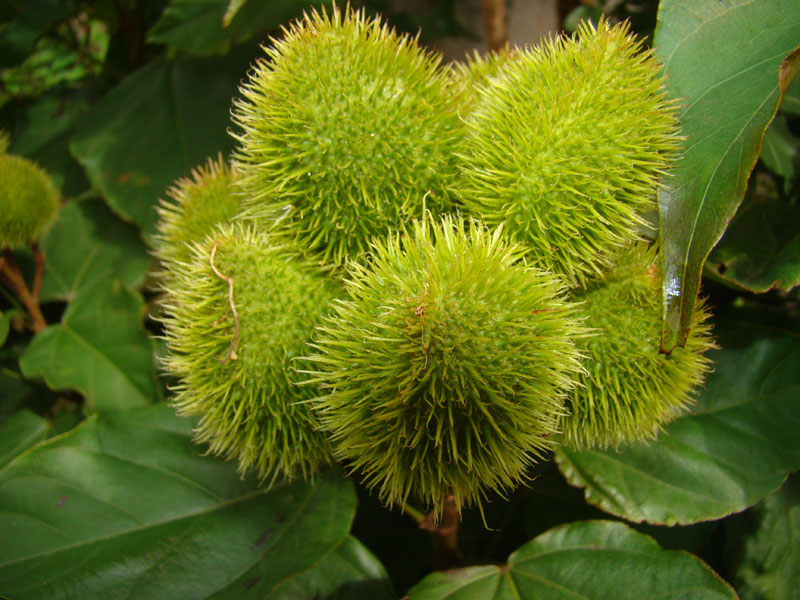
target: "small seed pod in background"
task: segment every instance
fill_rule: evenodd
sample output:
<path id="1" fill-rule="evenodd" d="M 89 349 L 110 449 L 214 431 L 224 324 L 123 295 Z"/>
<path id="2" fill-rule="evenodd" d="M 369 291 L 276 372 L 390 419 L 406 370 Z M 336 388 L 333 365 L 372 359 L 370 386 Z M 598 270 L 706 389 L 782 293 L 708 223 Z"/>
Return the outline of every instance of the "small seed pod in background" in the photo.
<path id="1" fill-rule="evenodd" d="M 202 240 L 219 224 L 231 222 L 241 211 L 241 201 L 232 185 L 236 174 L 219 155 L 216 160 L 209 159 L 205 164 L 192 170 L 191 178 L 179 178 L 167 192 L 168 200 L 161 200 L 158 207 L 159 219 L 156 236 L 154 238 L 155 252 L 161 263 L 163 270 L 162 275 L 168 278 L 171 266 L 177 263 L 185 263 L 192 255 L 191 244 Z"/>
<path id="2" fill-rule="evenodd" d="M 655 437 L 662 426 L 675 418 L 691 399 L 693 391 L 702 384 L 713 363 L 704 354 L 715 346 L 710 332 L 709 311 L 703 302 L 698 302 L 692 320 L 692 326 L 685 347 L 676 349 L 669 355 L 659 353 L 661 328 L 661 277 L 656 250 L 638 242 L 621 257 L 618 264 L 605 278 L 590 285 L 587 290 L 575 296 L 585 317 L 584 325 L 595 330 L 594 335 L 579 339 L 578 346 L 585 357 L 586 371 L 579 376 L 579 384 L 571 393 L 567 404 L 570 414 L 562 419 L 563 443 L 575 448 L 608 447 Z"/>
<path id="3" fill-rule="evenodd" d="M 254 468 L 262 478 L 309 476 L 330 457 L 329 443 L 319 429 L 308 404 L 301 403 L 317 394 L 312 386 L 297 386 L 296 358 L 306 353 L 309 337 L 337 289 L 314 267 L 299 260 L 293 250 L 242 224 L 220 225 L 201 242 L 193 244 L 189 260 L 174 264 L 166 291 L 164 325 L 169 354 L 165 361 L 166 372 L 179 379 L 173 401 L 180 414 L 201 417 L 195 433 L 199 442 L 208 443 L 211 451 L 238 460 L 241 472 Z"/>
<path id="4" fill-rule="evenodd" d="M 679 140 L 675 110 L 663 92 L 660 66 L 649 51 L 643 51 L 625 24 L 614 26 L 602 20 L 596 28 L 585 22 L 573 38 L 555 38 L 533 49 L 518 52 L 478 90 L 475 105 L 465 120 L 468 133 L 461 152 L 460 175 L 453 189 L 469 212 L 492 227 L 501 224 L 515 241 L 532 246 L 531 261 L 566 277 L 571 286 L 581 286 L 613 264 L 615 256 L 636 238 L 642 214 L 653 207 L 659 179 L 668 167 Z"/>
<path id="5" fill-rule="evenodd" d="M 423 206 L 436 215 L 452 206 L 446 188 L 457 171 L 453 143 L 463 135 L 455 97 L 449 91 L 447 74 L 438 69 L 440 58 L 426 53 L 412 38 L 397 35 L 377 19 L 369 20 L 364 13 L 333 8 L 331 14 L 311 12 L 284 32 L 284 37 L 265 50 L 270 60 L 258 63 L 241 89 L 242 98 L 234 104 L 233 119 L 242 128 L 235 157 L 249 215 L 294 239 L 297 246 L 316 254 L 318 261 L 340 265 L 366 251 L 372 236 L 386 236 L 412 219 L 422 217 Z"/>
<path id="6" fill-rule="evenodd" d="M 57 216 L 59 204 L 59 193 L 49 174 L 33 162 L 23 157 L 9 154 L 0 154 L 0 250 L 19 248 L 37 240 Z"/>
<path id="7" fill-rule="evenodd" d="M 445 217 L 439 225 L 415 222 L 410 232 L 373 243 L 370 266 L 352 264 L 346 282 L 351 299 L 337 302 L 315 333 L 312 380 L 321 384 L 325 392 L 314 404 L 323 426 L 331 434 L 336 456 L 361 473 L 366 483 L 389 505 L 403 503 L 411 496 L 441 511 L 445 497 L 452 492 L 457 508 L 481 502 L 489 491 L 502 493 L 526 480 L 526 469 L 551 449 L 567 391 L 571 388 L 581 363 L 574 341 L 583 332 L 558 277 L 524 264 L 520 248 L 504 241 L 501 230 L 491 232 L 478 223 Z"/>

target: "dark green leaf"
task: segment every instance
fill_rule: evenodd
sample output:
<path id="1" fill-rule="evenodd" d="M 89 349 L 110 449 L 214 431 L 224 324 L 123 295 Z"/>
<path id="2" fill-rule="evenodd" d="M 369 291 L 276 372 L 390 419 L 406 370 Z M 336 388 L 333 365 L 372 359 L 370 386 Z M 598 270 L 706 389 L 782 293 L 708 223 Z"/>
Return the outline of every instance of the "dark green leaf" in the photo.
<path id="1" fill-rule="evenodd" d="M 774 288 L 786 290 L 800 284 L 800 207 L 789 203 L 756 200 L 746 202 L 741 206 L 722 239 L 709 256 L 707 267 L 712 270 L 714 277 L 732 286 L 746 289 L 755 292 L 764 292 Z"/>
<path id="2" fill-rule="evenodd" d="M 604 521 L 584 521 L 553 528 L 512 553 L 506 566 L 482 566 L 431 574 L 408 592 L 408 600 L 469 600 L 479 598 L 483 600 L 538 600 L 584 598 L 600 599 L 651 598 L 736 599 L 734 591 L 699 559 L 685 552 L 663 550 L 648 536 L 638 533 L 623 524 Z"/>
<path id="3" fill-rule="evenodd" d="M 681 103 L 680 115 L 685 141 L 682 155 L 659 197 L 663 270 L 664 320 L 662 334 L 662 348 L 667 352 L 685 342 L 705 260 L 714 245 L 718 241 L 743 198 L 749 174 L 760 153 L 764 132 L 797 68 L 800 52 L 792 52 L 798 47 L 800 26 L 800 3 L 795 0 L 664 0 L 660 3 L 655 41 L 656 54 L 666 65 L 668 94 Z"/>
<path id="4" fill-rule="evenodd" d="M 800 115 L 800 77 L 796 77 L 789 86 L 780 105 L 781 110 L 787 113 L 795 115 Z"/>
<path id="5" fill-rule="evenodd" d="M 716 364 L 693 410 L 667 426 L 656 442 L 635 444 L 618 450 L 589 450 L 580 452 L 562 448 L 556 453 L 559 465 L 570 483 L 583 487 L 588 501 L 611 513 L 635 522 L 645 521 L 658 524 L 683 524 L 719 518 L 745 509 L 780 487 L 789 471 L 800 468 L 800 337 L 794 333 L 769 327 L 751 315 L 733 312 L 728 318 L 718 320 L 716 330 L 721 348 L 709 354 Z"/>
<path id="6" fill-rule="evenodd" d="M 760 157 L 765 166 L 783 179 L 784 191 L 788 193 L 795 183 L 796 173 L 795 167 L 800 155 L 800 139 L 791 133 L 785 115 L 778 114 L 766 130 L 761 157 Z"/>
<path id="7" fill-rule="evenodd" d="M 16 11 L 13 17 L 0 31 L 0 68 L 8 67 L 23 61 L 32 49 L 36 41 L 49 29 L 66 17 L 75 9 L 74 2 L 62 0 L 39 0 L 35 2 L 29 1 L 15 4 Z"/>
<path id="8" fill-rule="evenodd" d="M 226 53 L 232 45 L 242 43 L 258 37 L 257 41 L 262 41 L 266 34 L 288 20 L 300 14 L 302 9 L 311 4 L 306 0 L 280 0 L 269 2 L 257 2 L 245 3 L 240 1 L 234 6 L 227 0 L 171 0 L 160 19 L 148 33 L 148 41 L 156 43 L 164 43 L 173 51 L 186 51 L 199 54 Z"/>
<path id="9" fill-rule="evenodd" d="M 9 464 L 0 474 L 0 594 L 17 600 L 63 598 L 99 599 L 118 598 L 227 598 L 264 598 L 281 582 L 309 568 L 345 537 L 356 505 L 350 483 L 337 473 L 325 474 L 314 484 L 279 484 L 269 490 L 239 476 L 234 464 L 207 457 L 191 441 L 190 421 L 176 417 L 170 406 L 159 405 L 109 416 L 95 416 L 71 432 L 43 444 Z"/>
<path id="10" fill-rule="evenodd" d="M 304 600 L 312 598 L 334 598 L 338 600 L 392 600 L 396 597 L 383 566 L 355 537 L 349 535 L 343 542 L 307 571 L 299 574 L 283 583 L 269 596 L 269 600 Z"/>
<path id="11" fill-rule="evenodd" d="M 800 594 L 800 478 L 794 477 L 779 491 L 765 499 L 756 511 L 760 522 L 745 546 L 745 557 L 737 572 L 737 577 L 741 582 L 739 589 L 743 600 L 771 600 L 796 599 Z"/>
<path id="12" fill-rule="evenodd" d="M 28 410 L 20 410 L 6 417 L 0 419 L 0 470 L 15 457 L 27 449 L 46 438 L 49 430 L 49 424 L 45 419 Z"/>
<path id="13" fill-rule="evenodd" d="M 63 207 L 58 220 L 40 241 L 45 257 L 45 272 L 42 285 L 41 300 L 45 302 L 56 300 L 71 301 L 84 290 L 100 281 L 118 279 L 131 288 L 139 288 L 143 283 L 151 261 L 136 227 L 122 221 L 111 213 L 100 199 L 91 199 L 80 202 L 72 202 Z"/>
<path id="14" fill-rule="evenodd" d="M 12 138 L 13 142 L 10 152 L 28 157 L 36 162 L 50 174 L 62 193 L 69 195 L 77 194 L 88 188 L 88 182 L 82 168 L 69 153 L 68 142 L 74 123 L 87 111 L 88 104 L 80 97 L 48 95 L 41 97 L 38 101 L 15 116 L 15 124 Z"/>
<path id="15" fill-rule="evenodd" d="M 76 126 L 76 134 L 71 143 L 73 153 L 86 170 L 93 184 L 103 193 L 112 209 L 120 215 L 137 223 L 148 233 L 153 233 L 157 217 L 155 206 L 167 187 L 178 177 L 188 175 L 192 168 L 221 151 L 226 154 L 232 147 L 232 139 L 227 134 L 231 101 L 255 51 L 247 47 L 230 56 L 209 58 L 183 57 L 173 61 L 157 60 L 129 76 L 97 103 Z"/>
<path id="16" fill-rule="evenodd" d="M 76 389 L 86 397 L 88 409 L 101 411 L 122 410 L 151 403 L 158 398 L 153 357 L 153 346 L 141 326 L 144 304 L 140 295 L 125 288 L 121 283 L 104 281 L 92 287 L 84 289 L 67 308 L 62 324 L 50 326 L 36 335 L 20 359 L 20 366 L 26 377 L 43 376 L 52 389 Z"/>

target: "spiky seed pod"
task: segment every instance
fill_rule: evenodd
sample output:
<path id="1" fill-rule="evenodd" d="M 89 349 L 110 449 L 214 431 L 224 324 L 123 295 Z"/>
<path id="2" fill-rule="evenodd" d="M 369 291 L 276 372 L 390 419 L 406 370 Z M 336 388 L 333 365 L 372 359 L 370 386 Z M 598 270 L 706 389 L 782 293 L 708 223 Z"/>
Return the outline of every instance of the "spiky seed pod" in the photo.
<path id="1" fill-rule="evenodd" d="M 653 207 L 658 183 L 679 141 L 674 105 L 664 96 L 660 67 L 650 51 L 644 51 L 624 23 L 613 27 L 603 20 L 596 28 L 584 21 L 574 38 L 553 38 L 535 49 L 523 51 L 502 66 L 501 72 L 490 79 L 491 85 L 480 88 L 478 102 L 466 121 L 468 132 L 459 181 L 453 186 L 469 212 L 493 226 L 503 223 L 514 240 L 531 245 L 539 264 L 565 276 L 572 287 L 581 285 L 613 264 L 614 257 L 636 237 L 642 213 Z"/>
<path id="2" fill-rule="evenodd" d="M 490 79 L 500 73 L 506 63 L 514 59 L 514 55 L 519 51 L 515 48 L 505 48 L 498 51 L 491 51 L 482 56 L 477 50 L 471 55 L 467 55 L 465 62 L 455 61 L 448 66 L 453 93 L 459 96 L 460 100 L 459 111 L 463 118 L 470 112 L 478 100 L 480 87 L 489 85 Z"/>
<path id="3" fill-rule="evenodd" d="M 33 162 L 23 157 L 7 154 L 0 154 L 0 249 L 21 247 L 39 238 L 56 217 L 59 204 L 59 193 L 49 174 Z"/>
<path id="4" fill-rule="evenodd" d="M 304 248 L 317 253 L 320 260 L 338 265 L 366 250 L 372 236 L 386 235 L 414 217 L 422 217 L 423 204 L 435 215 L 450 207 L 446 186 L 456 173 L 453 141 L 463 134 L 454 99 L 448 92 L 447 75 L 437 69 L 441 58 L 426 54 L 411 37 L 399 36 L 378 20 L 368 20 L 364 13 L 334 8 L 331 14 L 312 12 L 285 31 L 284 37 L 265 50 L 271 60 L 258 63 L 240 90 L 243 98 L 234 103 L 233 119 L 242 129 L 236 156 L 249 213 L 259 220 L 275 221 Z"/>
<path id="5" fill-rule="evenodd" d="M 639 242 L 620 258 L 619 264 L 601 281 L 593 283 L 587 290 L 576 297 L 586 318 L 585 324 L 596 330 L 595 335 L 579 340 L 578 345 L 585 357 L 586 372 L 582 373 L 567 405 L 571 414 L 563 419 L 561 426 L 565 443 L 576 448 L 615 446 L 656 436 L 660 428 L 678 415 L 711 368 L 711 362 L 704 353 L 715 346 L 708 321 L 710 312 L 703 302 L 698 302 L 693 314 L 691 329 L 685 348 L 678 348 L 668 355 L 659 353 L 661 324 L 661 280 L 659 264 L 655 249 Z"/>
<path id="6" fill-rule="evenodd" d="M 328 306 L 336 288 L 314 268 L 297 260 L 291 249 L 241 224 L 220 225 L 202 241 L 193 245 L 190 260 L 174 264 L 163 318 L 169 354 L 164 364 L 168 373 L 178 378 L 174 402 L 180 414 L 201 416 L 196 431 L 198 441 L 209 444 L 211 452 L 238 459 L 240 471 L 255 469 L 262 478 L 283 476 L 287 478 L 312 475 L 319 463 L 330 460 L 329 442 L 317 429 L 316 419 L 306 401 L 316 394 L 313 388 L 296 385 L 295 359 L 304 353 L 314 326 Z"/>
<path id="7" fill-rule="evenodd" d="M 492 233 L 476 222 L 463 223 L 446 217 L 439 225 L 414 224 L 410 234 L 390 236 L 386 242 L 374 242 L 371 266 L 352 265 L 346 283 L 352 299 L 334 303 L 334 309 L 318 328 L 312 346 L 318 351 L 309 359 L 317 365 L 310 381 L 320 382 L 327 393 L 314 401 L 324 428 L 332 434 L 335 454 L 363 474 L 365 481 L 389 505 L 404 502 L 411 495 L 441 510 L 444 497 L 452 491 L 457 508 L 479 502 L 490 489 L 501 493 L 525 480 L 527 468 L 550 449 L 566 394 L 580 368 L 574 338 L 583 332 L 556 276 L 522 264 L 520 247 L 506 244 L 499 229 Z"/>
<path id="8" fill-rule="evenodd" d="M 158 208 L 159 220 L 155 238 L 155 253 L 166 273 L 174 263 L 186 263 L 192 255 L 191 244 L 203 240 L 218 224 L 231 222 L 242 210 L 242 204 L 232 185 L 236 175 L 219 154 L 216 160 L 208 159 L 206 163 L 193 169 L 190 177 L 179 178 L 167 192 L 168 200 L 160 200 Z"/>

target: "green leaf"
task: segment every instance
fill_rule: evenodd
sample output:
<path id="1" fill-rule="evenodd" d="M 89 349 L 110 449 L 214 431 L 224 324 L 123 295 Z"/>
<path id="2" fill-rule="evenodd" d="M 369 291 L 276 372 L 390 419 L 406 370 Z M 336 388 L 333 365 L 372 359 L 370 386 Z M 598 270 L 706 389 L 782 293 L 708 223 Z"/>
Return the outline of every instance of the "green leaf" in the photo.
<path id="1" fill-rule="evenodd" d="M 788 193 L 794 186 L 796 175 L 795 166 L 800 155 L 800 139 L 792 134 L 789 129 L 787 120 L 784 115 L 778 114 L 766 130 L 761 158 L 764 165 L 782 178 L 784 192 Z"/>
<path id="2" fill-rule="evenodd" d="M 15 457 L 46 438 L 49 430 L 48 421 L 29 410 L 22 409 L 9 416 L 0 419 L 0 470 Z"/>
<path id="3" fill-rule="evenodd" d="M 781 110 L 792 115 L 800 115 L 800 77 L 796 77 L 789 86 L 784 96 L 780 106 Z"/>
<path id="4" fill-rule="evenodd" d="M 740 207 L 722 239 L 709 256 L 707 266 L 715 278 L 731 286 L 759 293 L 775 288 L 786 290 L 800 284 L 800 207 L 793 204 L 768 200 L 747 201 Z"/>
<path id="5" fill-rule="evenodd" d="M 42 302 L 57 300 L 71 301 L 84 290 L 100 281 L 118 279 L 131 288 L 139 288 L 144 282 L 151 260 L 135 226 L 123 222 L 111 213 L 100 199 L 92 199 L 84 201 L 69 203 L 62 208 L 58 220 L 42 238 L 40 244 L 45 256 L 45 271 L 42 285 L 41 298 Z"/>
<path id="6" fill-rule="evenodd" d="M 680 118 L 685 139 L 681 158 L 659 194 L 663 272 L 664 318 L 662 332 L 662 349 L 667 352 L 685 343 L 706 257 L 719 239 L 743 198 L 749 174 L 760 153 L 764 133 L 799 65 L 798 32 L 800 28 L 800 3 L 795 0 L 664 0 L 660 2 L 655 40 L 656 55 L 666 64 L 668 94 L 681 105 Z"/>
<path id="7" fill-rule="evenodd" d="M 43 376 L 52 390 L 76 389 L 86 397 L 87 408 L 100 411 L 123 410 L 151 403 L 158 399 L 153 356 L 153 347 L 141 325 L 145 305 L 140 295 L 125 288 L 121 283 L 104 281 L 97 285 L 83 290 L 67 308 L 61 324 L 51 326 L 36 334 L 20 359 L 20 366 L 25 377 Z"/>
<path id="8" fill-rule="evenodd" d="M 764 500 L 755 512 L 759 517 L 759 525 L 745 545 L 745 555 L 744 560 L 737 570 L 737 579 L 742 583 L 738 586 L 743 600 L 777 600 L 797 598 L 800 591 L 800 478 L 794 477 L 789 479 L 786 485 L 777 492 Z"/>
<path id="9" fill-rule="evenodd" d="M 488 600 L 540 600 L 578 598 L 606 599 L 629 598 L 653 598 L 736 599 L 734 591 L 698 558 L 685 552 L 664 550 L 648 536 L 638 533 L 621 523 L 602 521 L 583 521 L 556 527 L 527 543 L 511 554 L 505 566 L 481 566 L 430 574 L 408 592 L 408 600 L 465 600 L 477 598 Z"/>
<path id="10" fill-rule="evenodd" d="M 55 183 L 64 194 L 71 195 L 77 194 L 89 187 L 85 173 L 69 152 L 68 143 L 74 125 L 89 107 L 83 97 L 49 94 L 41 97 L 38 101 L 14 115 L 13 143 L 10 152 L 31 158 L 52 176 Z"/>
<path id="11" fill-rule="evenodd" d="M 366 598 L 373 600 L 392 600 L 396 597 L 384 568 L 377 558 L 352 535 L 348 535 L 341 544 L 323 558 L 310 569 L 284 582 L 269 596 L 269 600 L 303 600 L 311 598 L 328 598 L 333 597 L 339 600 L 358 600 Z"/>
<path id="12" fill-rule="evenodd" d="M 280 0 L 269 2 L 256 2 L 248 3 L 224 0 L 171 0 L 158 22 L 148 31 L 148 42 L 166 44 L 171 52 L 185 51 L 197 54 L 226 53 L 232 45 L 246 42 L 258 35 L 261 39 L 270 31 L 301 13 L 302 8 L 309 6 L 308 0 Z"/>
<path id="13" fill-rule="evenodd" d="M 263 598 L 286 579 L 308 569 L 346 536 L 356 506 L 350 483 L 335 472 L 320 477 L 316 484 L 279 484 L 268 490 L 250 478 L 242 479 L 232 463 L 210 458 L 191 442 L 191 422 L 175 416 L 170 406 L 158 406 L 108 416 L 96 415 L 71 432 L 43 444 L 12 462 L 0 474 L 0 594 L 18 600 L 137 598 Z"/>
<path id="14" fill-rule="evenodd" d="M 606 511 L 632 521 L 672 525 L 720 518 L 747 508 L 780 487 L 789 471 L 800 468 L 800 337 L 795 333 L 765 325 L 763 321 L 750 314 L 733 312 L 726 318 L 717 320 L 716 330 L 721 348 L 709 354 L 716 364 L 693 410 L 667 426 L 656 442 L 630 445 L 619 450 L 588 450 L 580 452 L 561 447 L 556 454 L 557 461 L 569 483 L 585 488 L 586 499 Z"/>
<path id="15" fill-rule="evenodd" d="M 72 152 L 86 170 L 92 182 L 106 198 L 113 211 L 143 227 L 146 233 L 152 234 L 157 220 L 155 205 L 166 189 L 177 177 L 188 175 L 193 168 L 220 151 L 227 153 L 232 147 L 232 140 L 226 131 L 230 123 L 229 112 L 231 101 L 255 51 L 247 47 L 227 57 L 182 57 L 173 61 L 156 60 L 129 76 L 100 100 L 76 126 L 76 133 L 71 142 Z"/>

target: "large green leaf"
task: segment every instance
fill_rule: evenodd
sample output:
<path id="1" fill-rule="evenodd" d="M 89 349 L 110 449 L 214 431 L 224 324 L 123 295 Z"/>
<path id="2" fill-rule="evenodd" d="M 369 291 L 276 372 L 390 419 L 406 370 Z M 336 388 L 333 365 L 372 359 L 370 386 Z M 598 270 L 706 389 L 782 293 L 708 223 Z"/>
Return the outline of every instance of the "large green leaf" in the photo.
<path id="1" fill-rule="evenodd" d="M 655 39 L 656 54 L 666 65 L 668 94 L 680 102 L 680 118 L 685 138 L 681 157 L 659 196 L 663 274 L 664 318 L 662 333 L 662 350 L 669 351 L 685 342 L 705 260 L 713 246 L 720 238 L 743 197 L 749 175 L 760 153 L 764 132 L 797 68 L 800 52 L 793 52 L 800 42 L 800 3 L 795 0 L 661 0 Z"/>
<path id="2" fill-rule="evenodd" d="M 226 53 L 231 45 L 248 41 L 257 36 L 263 40 L 267 33 L 294 17 L 300 14 L 302 9 L 313 3 L 306 0 L 282 0 L 263 2 L 238 3 L 228 20 L 229 0 L 171 0 L 160 19 L 148 33 L 148 41 L 156 43 L 165 43 L 173 52 L 181 50 L 199 54 Z"/>
<path id="3" fill-rule="evenodd" d="M 797 599 L 800 595 L 800 478 L 795 476 L 789 479 L 786 485 L 777 492 L 765 499 L 756 511 L 759 522 L 754 532 L 745 544 L 744 561 L 738 566 L 737 577 L 740 582 L 739 589 L 744 600 L 772 600 Z"/>
<path id="4" fill-rule="evenodd" d="M 269 600 L 305 600 L 313 598 L 329 598 L 333 597 L 337 600 L 392 600 L 396 597 L 383 566 L 371 552 L 350 534 L 343 542 L 310 569 L 284 582 L 269 596 Z"/>
<path id="5" fill-rule="evenodd" d="M 712 251 L 707 262 L 707 268 L 711 270 L 714 278 L 733 286 L 756 292 L 764 292 L 774 288 L 786 290 L 800 284 L 800 207 L 791 203 L 766 200 L 747 201 L 740 207 L 722 239 Z"/>
<path id="6" fill-rule="evenodd" d="M 52 389 L 76 389 L 86 397 L 88 408 L 100 411 L 120 410 L 148 404 L 158 399 L 152 344 L 141 325 L 145 305 L 140 295 L 127 289 L 119 282 L 103 281 L 92 287 L 84 289 L 67 308 L 61 325 L 53 325 L 38 333 L 20 358 L 20 367 L 26 377 L 42 376 Z"/>
<path id="7" fill-rule="evenodd" d="M 175 60 L 156 60 L 129 76 L 98 102 L 76 126 L 76 133 L 71 142 L 72 152 L 84 167 L 92 182 L 103 193 L 114 212 L 141 225 L 147 233 L 153 233 L 157 217 L 155 206 L 167 187 L 178 177 L 188 175 L 193 167 L 220 152 L 227 153 L 232 147 L 232 139 L 227 134 L 231 102 L 256 50 L 247 47 L 225 57 L 181 57 Z"/>
<path id="8" fill-rule="evenodd" d="M 131 288 L 137 288 L 143 284 L 150 262 L 150 258 L 136 227 L 123 222 L 109 211 L 100 199 L 91 199 L 80 202 L 71 202 L 62 208 L 58 221 L 43 237 L 40 243 L 45 256 L 45 272 L 42 285 L 41 298 L 42 302 L 57 300 L 71 301 L 82 291 L 102 280 L 118 279 Z"/>
<path id="9" fill-rule="evenodd" d="M 719 518 L 752 505 L 782 485 L 788 471 L 800 468 L 800 335 L 771 327 L 752 315 L 734 312 L 727 318 L 718 320 L 716 330 L 721 348 L 709 354 L 716 364 L 693 410 L 667 426 L 656 442 L 630 445 L 619 450 L 597 450 L 575 451 L 562 447 L 555 456 L 569 483 L 583 487 L 588 501 L 611 513 L 635 522 L 645 521 L 658 524 L 683 524 Z"/>
<path id="10" fill-rule="evenodd" d="M 0 470 L 16 456 L 46 438 L 49 430 L 48 421 L 29 410 L 23 409 L 0 419 Z"/>
<path id="11" fill-rule="evenodd" d="M 191 442 L 191 423 L 175 416 L 170 406 L 159 405 L 109 416 L 95 416 L 71 432 L 43 444 L 10 463 L 0 475 L 0 595 L 20 600 L 136 598 L 140 599 L 263 598 L 284 580 L 309 568 L 345 537 L 356 506 L 350 483 L 335 472 L 324 475 L 314 484 L 279 484 L 269 490 L 239 476 L 234 464 L 207 457 Z"/>
<path id="12" fill-rule="evenodd" d="M 84 171 L 71 155 L 68 146 L 73 126 L 88 109 L 88 103 L 81 97 L 50 93 L 41 97 L 32 105 L 26 106 L 14 115 L 14 127 L 12 137 L 11 153 L 22 155 L 32 159 L 49 173 L 64 195 L 74 195 L 82 192 L 89 186 Z"/>
<path id="13" fill-rule="evenodd" d="M 648 536 L 638 533 L 621 523 L 602 521 L 585 521 L 564 525 L 550 530 L 524 545 L 511 554 L 505 566 L 481 566 L 431 574 L 408 592 L 409 600 L 494 600 L 617 599 L 655 598 L 734 599 L 737 594 L 699 559 L 685 552 L 663 550 Z"/>

